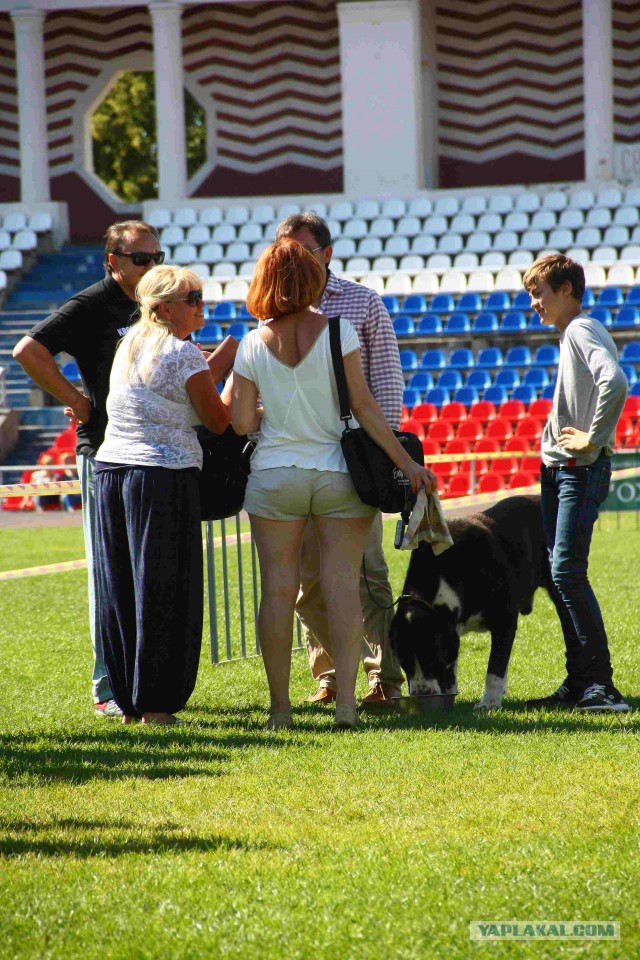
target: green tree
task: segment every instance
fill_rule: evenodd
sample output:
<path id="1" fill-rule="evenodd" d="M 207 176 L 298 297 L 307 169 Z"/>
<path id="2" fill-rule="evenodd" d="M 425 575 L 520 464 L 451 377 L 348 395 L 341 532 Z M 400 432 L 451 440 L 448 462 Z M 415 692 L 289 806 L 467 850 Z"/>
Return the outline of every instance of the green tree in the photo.
<path id="1" fill-rule="evenodd" d="M 122 200 L 133 203 L 157 197 L 158 173 L 154 77 L 150 72 L 129 72 L 122 75 L 93 115 L 91 125 L 94 171 Z M 192 176 L 206 160 L 206 120 L 204 110 L 185 88 L 185 130 L 188 175 Z"/>

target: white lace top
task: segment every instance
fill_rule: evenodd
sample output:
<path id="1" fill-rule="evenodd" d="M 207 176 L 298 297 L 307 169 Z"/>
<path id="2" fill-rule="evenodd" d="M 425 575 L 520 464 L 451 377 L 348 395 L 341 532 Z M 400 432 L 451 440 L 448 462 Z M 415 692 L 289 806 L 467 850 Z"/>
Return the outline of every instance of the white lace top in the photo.
<path id="1" fill-rule="evenodd" d="M 127 376 L 124 366 L 126 337 L 116 354 L 111 373 L 109 394 L 107 401 L 108 422 L 103 443 L 96 453 L 96 459 L 102 462 L 157 466 L 175 469 L 202 468 L 202 451 L 193 427 L 199 422 L 188 395 L 185 382 L 192 376 L 208 368 L 200 350 L 191 342 L 169 336 L 146 382 L 142 382 L 138 374 L 140 359 L 135 365 L 131 376 Z"/>

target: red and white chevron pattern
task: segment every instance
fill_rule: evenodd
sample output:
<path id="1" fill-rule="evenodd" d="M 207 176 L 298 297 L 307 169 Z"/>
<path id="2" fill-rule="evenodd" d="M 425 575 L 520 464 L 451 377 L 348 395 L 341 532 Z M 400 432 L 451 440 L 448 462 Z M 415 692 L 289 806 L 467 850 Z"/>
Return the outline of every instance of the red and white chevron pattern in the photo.
<path id="1" fill-rule="evenodd" d="M 18 177 L 20 164 L 19 153 L 19 134 L 14 32 L 13 23 L 8 14 L 0 13 L 0 174 Z"/>
<path id="2" fill-rule="evenodd" d="M 219 165 L 247 173 L 258 173 L 289 163 L 315 168 L 341 167 L 342 161 L 342 122 L 338 25 L 335 0 L 302 0 L 298 2 L 222 3 L 187 7 L 183 16 L 184 68 L 200 85 L 216 104 L 217 122 L 216 142 Z"/>
<path id="3" fill-rule="evenodd" d="M 613 16 L 614 134 L 615 142 L 629 144 L 640 144 L 640 5 L 637 0 L 613 0 Z"/>
<path id="4" fill-rule="evenodd" d="M 443 0 L 436 5 L 438 83 L 439 87 L 439 151 L 442 160 L 488 167 L 497 161 L 524 156 L 531 158 L 526 179 L 544 179 L 533 175 L 537 160 L 555 161 L 576 155 L 583 149 L 582 41 L 582 12 L 580 0 L 554 0 L 554 4 L 506 3 L 501 0 Z M 501 165 L 502 182 L 522 182 L 525 176 L 520 164 L 514 164 L 511 180 L 504 180 L 505 168 Z"/>

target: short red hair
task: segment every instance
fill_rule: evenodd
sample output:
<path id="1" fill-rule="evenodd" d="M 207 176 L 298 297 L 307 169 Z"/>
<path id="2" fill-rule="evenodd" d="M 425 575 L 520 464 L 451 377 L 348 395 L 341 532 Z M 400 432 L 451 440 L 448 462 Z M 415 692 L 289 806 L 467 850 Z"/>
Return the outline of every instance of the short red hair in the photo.
<path id="1" fill-rule="evenodd" d="M 265 250 L 258 259 L 246 302 L 248 311 L 259 320 L 275 319 L 301 310 L 309 306 L 320 297 L 326 281 L 326 272 L 308 250 L 295 240 L 288 238 L 278 240 Z"/>

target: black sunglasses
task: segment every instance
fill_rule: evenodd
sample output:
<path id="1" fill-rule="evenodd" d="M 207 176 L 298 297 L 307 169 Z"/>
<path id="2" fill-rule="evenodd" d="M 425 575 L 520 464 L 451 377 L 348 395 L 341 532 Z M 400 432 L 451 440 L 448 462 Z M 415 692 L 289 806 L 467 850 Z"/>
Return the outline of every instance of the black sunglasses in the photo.
<path id="1" fill-rule="evenodd" d="M 197 307 L 203 303 L 203 294 L 202 290 L 190 290 L 186 297 L 167 301 L 168 303 L 181 302 L 186 302 L 191 308 Z"/>
<path id="2" fill-rule="evenodd" d="M 163 264 L 165 257 L 165 251 L 158 251 L 154 253 L 138 252 L 129 253 L 119 252 L 115 255 L 130 258 L 134 266 L 147 266 L 152 261 L 157 265 Z"/>

